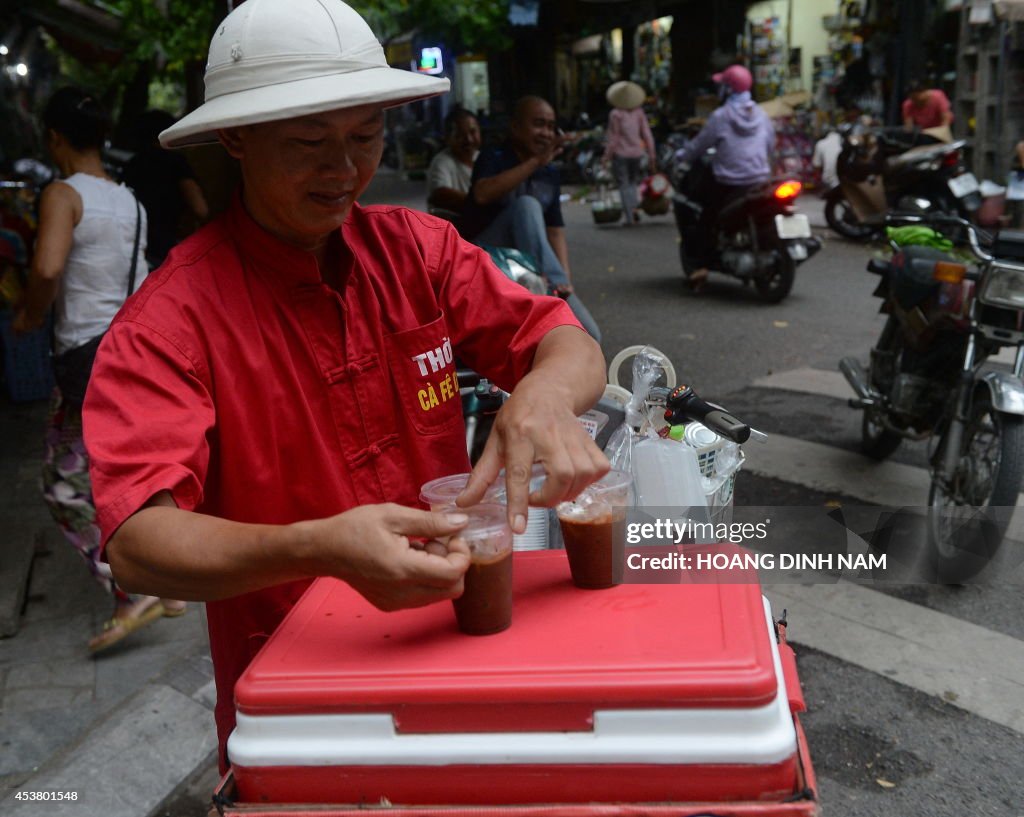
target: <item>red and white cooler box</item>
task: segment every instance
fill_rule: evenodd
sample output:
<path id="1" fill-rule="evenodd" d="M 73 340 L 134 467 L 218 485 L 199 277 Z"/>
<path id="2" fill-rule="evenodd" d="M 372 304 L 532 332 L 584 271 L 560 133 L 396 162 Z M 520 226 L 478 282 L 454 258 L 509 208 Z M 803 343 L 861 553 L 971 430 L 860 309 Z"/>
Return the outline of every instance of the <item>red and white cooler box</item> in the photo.
<path id="1" fill-rule="evenodd" d="M 779 638 L 758 583 L 634 584 L 594 591 L 574 588 L 563 551 L 515 553 L 514 614 L 510 630 L 478 638 L 458 632 L 450 603 L 394 613 L 381 613 L 339 580 L 317 580 L 260 652 L 236 686 L 237 727 L 227 743 L 231 769 L 215 796 L 224 814 L 364 814 L 368 807 L 392 815 L 674 815 L 789 817 L 817 814 L 815 784 L 797 714 L 804 708 L 791 649 Z"/>

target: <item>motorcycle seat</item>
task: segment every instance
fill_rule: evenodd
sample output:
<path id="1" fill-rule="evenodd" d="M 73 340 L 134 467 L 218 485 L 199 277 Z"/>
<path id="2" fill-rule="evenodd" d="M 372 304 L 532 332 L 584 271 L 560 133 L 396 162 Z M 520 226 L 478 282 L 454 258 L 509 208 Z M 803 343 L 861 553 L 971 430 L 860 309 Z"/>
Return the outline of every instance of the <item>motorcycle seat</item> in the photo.
<path id="1" fill-rule="evenodd" d="M 923 164 L 934 161 L 941 156 L 960 150 L 966 145 L 965 139 L 951 143 L 942 143 L 934 145 L 923 145 L 912 148 L 894 156 L 889 157 L 885 160 L 886 170 L 896 170 L 909 165 Z"/>
<path id="2" fill-rule="evenodd" d="M 753 184 L 745 193 L 727 204 L 719 213 L 719 219 L 724 221 L 740 212 L 752 202 L 762 199 L 768 192 L 773 183 L 769 182 Z"/>

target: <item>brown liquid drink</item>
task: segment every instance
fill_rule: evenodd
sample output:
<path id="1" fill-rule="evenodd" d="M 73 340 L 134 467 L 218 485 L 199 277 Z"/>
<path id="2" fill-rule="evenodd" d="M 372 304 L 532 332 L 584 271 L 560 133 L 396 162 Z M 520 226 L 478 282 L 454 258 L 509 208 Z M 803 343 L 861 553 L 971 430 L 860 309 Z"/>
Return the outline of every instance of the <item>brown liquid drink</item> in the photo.
<path id="1" fill-rule="evenodd" d="M 512 618 L 512 583 L 513 569 L 512 551 L 496 555 L 491 561 L 472 561 L 464 579 L 464 594 L 453 601 L 457 623 L 463 633 L 474 635 L 487 635 L 505 630 L 510 626 Z"/>
<path id="2" fill-rule="evenodd" d="M 464 510 L 470 521 L 457 536 L 464 541 L 470 553 L 470 565 L 464 578 L 464 591 L 461 597 L 452 601 L 459 629 L 464 633 L 474 635 L 487 635 L 503 631 L 510 626 L 512 615 L 512 534 L 507 519 L 506 506 L 486 503 Z"/>
<path id="3" fill-rule="evenodd" d="M 624 569 L 625 545 L 625 524 L 626 509 L 633 506 L 633 476 L 628 472 L 613 469 L 601 479 L 587 487 L 572 501 L 562 503 L 556 508 L 574 585 L 588 589 L 606 588 L 621 582 Z"/>
<path id="4" fill-rule="evenodd" d="M 560 526 L 574 584 L 578 587 L 589 589 L 598 589 L 610 587 L 621 581 L 624 553 L 624 541 L 614 535 L 616 523 L 624 521 L 624 513 L 606 513 L 593 520 L 576 520 L 560 517 Z"/>

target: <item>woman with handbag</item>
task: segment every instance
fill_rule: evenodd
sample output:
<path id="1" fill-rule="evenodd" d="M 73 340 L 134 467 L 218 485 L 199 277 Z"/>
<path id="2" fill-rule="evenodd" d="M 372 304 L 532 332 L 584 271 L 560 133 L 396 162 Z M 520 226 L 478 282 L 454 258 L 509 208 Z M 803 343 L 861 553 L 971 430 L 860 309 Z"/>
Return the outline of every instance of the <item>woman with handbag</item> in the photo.
<path id="1" fill-rule="evenodd" d="M 176 616 L 184 613 L 185 603 L 148 596 L 132 598 L 113 581 L 108 565 L 102 561 L 82 429 L 82 403 L 96 350 L 113 317 L 146 276 L 145 248 L 146 214 L 129 189 L 113 181 L 104 168 L 101 155 L 108 125 L 108 116 L 98 101 L 84 90 L 68 87 L 55 92 L 42 112 L 47 147 L 63 178 L 49 185 L 41 195 L 37 242 L 24 301 L 13 322 L 14 332 L 27 332 L 42 326 L 53 306 L 54 368 L 58 385 L 54 392 L 47 431 L 43 481 L 44 496 L 52 514 L 67 539 L 84 558 L 93 575 L 115 599 L 114 615 L 88 644 L 94 653 L 113 645 L 138 628 L 162 616 Z"/>

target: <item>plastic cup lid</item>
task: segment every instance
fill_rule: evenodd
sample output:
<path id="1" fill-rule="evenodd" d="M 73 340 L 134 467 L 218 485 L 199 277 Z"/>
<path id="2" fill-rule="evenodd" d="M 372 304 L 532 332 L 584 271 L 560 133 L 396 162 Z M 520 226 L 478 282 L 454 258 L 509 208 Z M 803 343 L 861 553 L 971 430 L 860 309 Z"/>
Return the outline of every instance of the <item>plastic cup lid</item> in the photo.
<path id="1" fill-rule="evenodd" d="M 506 506 L 495 503 L 483 503 L 463 509 L 456 509 L 469 517 L 469 522 L 457 535 L 469 539 L 481 538 L 500 533 L 509 529 Z"/>
<path id="2" fill-rule="evenodd" d="M 606 475 L 586 489 L 599 493 L 611 492 L 620 490 L 630 485 L 633 481 L 633 477 L 631 473 L 616 469 L 611 469 Z"/>
<path id="3" fill-rule="evenodd" d="M 460 473 L 432 480 L 422 485 L 419 499 L 426 505 L 444 504 L 454 504 L 455 500 L 464 489 L 470 477 L 470 473 Z M 501 501 L 500 496 L 501 491 L 500 483 L 496 482 L 487 489 L 484 499 L 488 503 Z"/>
<path id="4" fill-rule="evenodd" d="M 543 465 L 539 463 L 534 463 L 531 469 L 529 488 L 530 493 L 538 491 L 545 482 L 547 475 Z M 502 468 L 494 485 L 499 487 L 502 495 L 506 495 L 506 470 Z"/>

